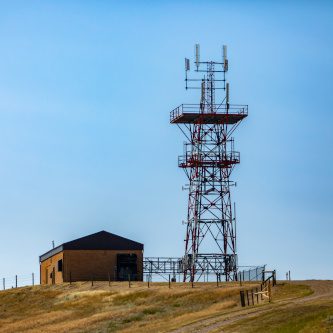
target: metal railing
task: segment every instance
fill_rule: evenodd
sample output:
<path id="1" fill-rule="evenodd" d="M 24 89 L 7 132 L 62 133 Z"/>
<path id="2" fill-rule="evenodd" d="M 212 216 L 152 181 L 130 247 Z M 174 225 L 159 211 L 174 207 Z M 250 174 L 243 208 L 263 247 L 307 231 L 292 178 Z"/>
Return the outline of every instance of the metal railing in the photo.
<path id="1" fill-rule="evenodd" d="M 240 153 L 233 151 L 227 153 L 203 152 L 198 153 L 186 152 L 186 155 L 182 155 L 178 157 L 178 163 L 179 167 L 183 167 L 195 163 L 210 165 L 224 164 L 226 165 L 240 163 Z"/>
<path id="2" fill-rule="evenodd" d="M 146 275 L 147 281 L 152 281 L 152 276 L 159 276 L 167 280 L 166 276 L 170 274 L 175 281 L 177 275 L 182 275 L 191 264 L 191 260 L 190 255 L 186 257 L 178 258 L 148 257 L 144 258 L 143 263 L 143 274 Z M 208 280 L 208 275 L 216 277 L 216 275 L 221 275 L 225 274 L 226 265 L 228 265 L 228 269 L 231 270 L 235 267 L 236 263 L 235 255 L 229 254 L 209 254 L 203 255 L 197 255 L 195 262 L 195 266 L 196 274 L 200 275 L 200 281 Z M 181 281 L 181 277 L 179 276 L 179 281 Z"/>
<path id="3" fill-rule="evenodd" d="M 170 112 L 170 122 L 171 122 L 183 114 L 201 114 L 199 113 L 209 114 L 242 115 L 248 115 L 248 105 L 243 105 L 229 104 L 228 106 L 225 104 L 217 104 L 209 105 L 209 109 L 203 108 L 203 104 L 182 104 Z"/>

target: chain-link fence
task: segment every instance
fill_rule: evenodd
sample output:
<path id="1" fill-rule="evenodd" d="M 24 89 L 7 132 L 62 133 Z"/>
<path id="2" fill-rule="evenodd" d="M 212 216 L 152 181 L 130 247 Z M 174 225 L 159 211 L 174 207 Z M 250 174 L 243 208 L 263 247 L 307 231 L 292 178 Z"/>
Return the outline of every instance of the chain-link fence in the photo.
<path id="1" fill-rule="evenodd" d="M 40 284 L 40 278 L 39 274 L 31 273 L 32 274 L 10 276 L 12 277 L 10 277 L 2 278 L 2 283 L 0 286 L 0 290 L 15 288 Z"/>
<path id="2" fill-rule="evenodd" d="M 264 266 L 259 266 L 251 268 L 240 270 L 239 268 L 238 273 L 238 281 L 261 281 L 263 275 L 262 275 L 266 265 L 262 265 Z"/>

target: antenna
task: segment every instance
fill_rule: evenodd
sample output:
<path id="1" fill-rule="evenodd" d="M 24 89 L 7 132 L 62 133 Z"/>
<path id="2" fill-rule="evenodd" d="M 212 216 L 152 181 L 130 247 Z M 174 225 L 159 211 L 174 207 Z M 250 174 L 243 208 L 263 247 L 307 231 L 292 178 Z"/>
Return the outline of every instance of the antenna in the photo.
<path id="1" fill-rule="evenodd" d="M 181 267 L 180 271 L 184 274 L 183 281 L 189 281 L 200 280 L 205 273 L 208 264 L 210 274 L 224 275 L 226 281 L 238 279 L 237 267 L 236 238 L 236 205 L 232 206 L 230 185 L 230 175 L 232 170 L 240 161 L 239 152 L 234 151 L 234 142 L 231 135 L 242 120 L 247 117 L 248 106 L 229 105 L 229 85 L 226 81 L 226 73 L 228 65 L 226 44 L 218 46 L 221 52 L 217 61 L 206 61 L 200 58 L 200 44 L 194 44 L 194 70 L 191 74 L 187 69 L 187 59 L 185 63 L 186 85 L 187 89 L 197 89 L 198 104 L 183 104 L 170 112 L 170 122 L 177 125 L 186 136 L 183 154 L 178 158 L 178 166 L 184 170 L 190 183 L 184 187 L 189 191 L 188 195 L 187 218 L 184 223 L 186 227 L 185 253 L 180 262 Z M 205 237 L 204 246 L 200 245 Z M 207 253 L 207 249 L 212 249 L 211 253 Z"/>
<path id="2" fill-rule="evenodd" d="M 223 45 L 223 62 L 224 70 L 227 71 L 228 71 L 228 67 L 227 52 L 227 46 L 225 45 Z"/>
<path id="3" fill-rule="evenodd" d="M 186 86 L 186 90 L 188 89 L 187 82 L 188 78 L 187 80 L 187 71 L 191 70 L 190 69 L 190 63 L 189 59 L 185 58 L 185 76 Z"/>
<path id="4" fill-rule="evenodd" d="M 205 84 L 204 80 L 201 84 L 201 102 L 204 102 L 205 96 Z"/>
<path id="5" fill-rule="evenodd" d="M 195 44 L 195 57 L 197 69 L 198 70 L 200 63 L 200 46 L 199 44 Z"/>
<path id="6" fill-rule="evenodd" d="M 235 235 L 237 234 L 236 231 L 236 205 L 234 201 L 234 220 L 235 224 L 234 222 L 235 228 Z M 235 251 L 237 251 L 237 249 L 236 236 L 235 239 Z"/>
<path id="7" fill-rule="evenodd" d="M 190 63 L 189 59 L 185 58 L 185 70 L 188 71 L 190 70 Z"/>
<path id="8" fill-rule="evenodd" d="M 53 250 L 55 248 L 54 239 L 52 242 Z"/>

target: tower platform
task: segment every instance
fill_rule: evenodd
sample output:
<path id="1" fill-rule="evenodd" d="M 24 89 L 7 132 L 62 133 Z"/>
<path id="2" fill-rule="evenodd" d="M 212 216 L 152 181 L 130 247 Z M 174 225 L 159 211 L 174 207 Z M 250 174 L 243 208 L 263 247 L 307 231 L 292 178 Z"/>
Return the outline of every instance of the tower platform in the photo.
<path id="1" fill-rule="evenodd" d="M 216 124 L 220 123 L 229 124 L 234 124 L 244 119 L 248 114 L 248 105 L 237 105 L 225 104 L 221 105 L 219 104 L 215 104 L 208 108 L 203 108 L 203 104 L 182 104 L 170 112 L 170 123 L 191 124 L 199 123 L 198 122 L 200 119 L 203 124 Z"/>

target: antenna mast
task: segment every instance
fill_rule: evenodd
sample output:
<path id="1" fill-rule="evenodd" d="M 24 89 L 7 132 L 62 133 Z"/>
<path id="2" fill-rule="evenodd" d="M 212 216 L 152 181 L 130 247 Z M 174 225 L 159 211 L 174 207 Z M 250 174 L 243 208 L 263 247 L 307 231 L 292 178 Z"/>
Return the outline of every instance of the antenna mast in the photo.
<path id="1" fill-rule="evenodd" d="M 186 222 L 185 254 L 182 260 L 182 269 L 184 273 L 184 282 L 198 280 L 204 274 L 207 269 L 212 270 L 219 276 L 225 276 L 225 280 L 237 280 L 236 227 L 235 213 L 232 209 L 230 187 L 236 184 L 229 179 L 236 164 L 240 163 L 240 154 L 234 150 L 234 140 L 231 136 L 238 125 L 248 115 L 248 105 L 229 105 L 229 85 L 226 81 L 226 74 L 228 70 L 227 47 L 223 44 L 222 51 L 222 58 L 220 62 L 209 61 L 205 62 L 200 60 L 200 44 L 194 45 L 195 67 L 194 73 L 200 74 L 201 78 L 187 78 L 190 71 L 190 60 L 185 57 L 185 75 L 186 89 L 201 89 L 201 95 L 200 104 L 183 104 L 170 112 L 170 122 L 176 124 L 185 135 L 188 141 L 184 143 L 184 154 L 178 158 L 178 164 L 185 172 L 189 180 L 189 189 L 188 210 Z M 216 98 L 220 99 L 219 103 L 214 102 Z"/>

